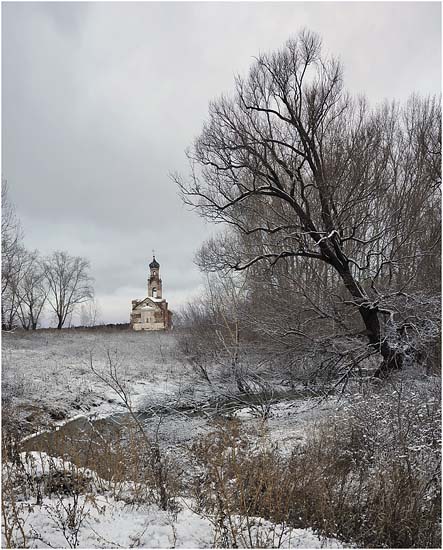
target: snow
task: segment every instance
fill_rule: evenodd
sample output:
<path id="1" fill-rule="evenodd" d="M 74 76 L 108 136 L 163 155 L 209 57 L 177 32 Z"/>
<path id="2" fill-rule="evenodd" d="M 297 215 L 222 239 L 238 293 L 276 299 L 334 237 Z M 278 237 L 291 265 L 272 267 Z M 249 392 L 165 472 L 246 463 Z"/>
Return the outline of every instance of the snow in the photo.
<path id="1" fill-rule="evenodd" d="M 133 505 L 116 498 L 108 492 L 101 494 L 79 495 L 77 504 L 72 496 L 44 497 L 39 504 L 29 498 L 18 503 L 19 515 L 22 519 L 28 546 L 32 548 L 66 548 L 69 544 L 63 533 L 63 521 L 67 521 L 67 511 L 76 510 L 77 524 L 66 531 L 68 537 L 74 536 L 78 525 L 77 548 L 127 548 L 135 546 L 146 548 L 211 548 L 218 539 L 213 518 L 197 511 L 196 503 L 190 498 L 177 498 L 175 511 L 164 511 L 154 504 Z M 247 518 L 233 515 L 231 519 L 235 527 L 240 547 L 248 546 L 249 536 L 255 541 L 274 548 L 277 540 L 282 548 L 343 548 L 342 544 L 334 539 L 320 538 L 310 529 L 292 529 L 255 517 Z M 95 487 L 107 487 L 106 482 L 89 469 L 79 468 L 69 461 L 50 456 L 43 452 L 20 453 L 20 458 L 27 475 L 37 479 L 56 471 L 75 474 L 79 472 L 93 480 Z"/>
<path id="2" fill-rule="evenodd" d="M 176 358 L 174 338 L 168 333 L 143 333 L 132 331 L 83 331 L 79 330 L 61 331 L 41 331 L 27 333 L 23 331 L 3 335 L 2 352 L 2 395 L 13 409 L 20 408 L 22 425 L 29 434 L 38 425 L 39 430 L 63 424 L 69 419 L 79 415 L 107 416 L 124 410 L 121 401 L 113 390 L 91 372 L 90 361 L 101 374 L 109 373 L 109 361 L 116 365 L 120 377 L 130 395 L 134 407 L 142 407 L 146 403 L 160 403 L 168 401 L 176 393 L 192 383 L 192 375 L 184 364 Z"/>
<path id="3" fill-rule="evenodd" d="M 117 394 L 102 380 L 94 375 L 90 367 L 91 358 L 95 369 L 105 376 L 109 375 L 109 362 L 117 368 L 119 379 L 128 392 L 134 411 L 149 411 L 152 407 L 208 402 L 213 397 L 211 388 L 199 380 L 178 356 L 173 333 L 143 333 L 131 331 L 72 331 L 39 331 L 31 333 L 19 332 L 5 335 L 3 339 L 3 375 L 2 379 L 4 406 L 17 415 L 21 425 L 25 427 L 23 440 L 29 443 L 34 435 L 63 427 L 68 422 L 86 417 L 92 420 L 124 413 L 126 409 Z M 174 513 L 161 511 L 155 504 L 131 505 L 105 490 L 107 483 L 91 470 L 82 470 L 102 491 L 97 494 L 80 495 L 78 507 L 84 507 L 85 517 L 79 529 L 79 548 L 143 547 L 154 548 L 213 548 L 217 533 L 211 518 L 197 512 L 195 502 L 188 498 L 177 497 L 178 508 Z M 305 438 L 306 427 L 335 408 L 337 404 L 333 400 L 319 406 L 317 401 L 302 399 L 271 404 L 267 422 L 269 442 L 277 442 L 282 452 L 289 452 Z M 57 498 L 44 497 L 42 503 L 37 505 L 34 500 L 22 500 L 20 504 L 30 547 L 69 547 L 56 520 L 61 504 Z M 160 425 L 155 417 L 145 421 L 147 426 L 152 425 L 157 430 L 162 444 L 171 452 L 180 453 L 182 445 L 212 428 L 201 406 L 198 414 L 184 414 L 179 411 L 164 416 Z M 82 469 L 68 461 L 39 451 L 20 455 L 27 475 L 39 478 L 54 470 L 75 473 Z M 309 529 L 294 529 L 283 534 L 282 547 L 301 548 L 342 548 L 342 544 L 333 539 L 320 539 Z M 259 518 L 249 518 L 255 525 L 252 530 L 257 539 L 271 547 L 276 543 L 282 528 Z M 250 407 L 246 406 L 230 413 L 243 421 L 252 431 L 263 422 Z M 73 497 L 66 497 L 62 499 L 65 507 L 74 505 Z M 244 528 L 245 518 L 234 518 L 239 527 Z M 246 538 L 240 546 L 247 544 Z"/>
<path id="4" fill-rule="evenodd" d="M 208 547 L 211 543 L 211 527 L 210 522 L 185 509 L 177 515 L 177 520 L 154 505 L 137 507 L 117 500 L 110 496 L 99 495 L 89 502 L 85 496 L 81 496 L 78 505 L 80 509 L 84 506 L 85 517 L 78 534 L 78 548 L 129 548 L 135 545 L 143 548 L 167 548 L 176 547 L 187 548 Z M 41 506 L 31 505 L 32 512 L 28 514 L 25 525 L 29 548 L 46 548 L 50 545 L 57 548 L 67 548 L 68 542 L 54 519 L 57 503 L 54 499 L 44 498 Z M 74 505 L 73 496 L 63 500 L 66 507 Z M 34 534 L 40 535 L 43 540 L 38 540 Z"/>
<path id="5" fill-rule="evenodd" d="M 84 506 L 85 517 L 78 534 L 78 548 L 127 548 L 135 546 L 142 548 L 214 548 L 215 529 L 211 521 L 193 511 L 193 502 L 189 499 L 184 499 L 180 502 L 181 510 L 175 513 L 161 511 L 156 505 L 139 506 L 129 505 L 110 496 L 98 495 L 93 500 L 85 501 L 85 497 L 80 497 L 78 505 L 80 509 Z M 54 518 L 57 502 L 45 497 L 41 505 L 26 503 L 28 510 L 25 527 L 29 548 L 46 548 L 50 545 L 57 548 L 67 548 L 68 544 Z M 344 548 L 337 540 L 320 538 L 313 533 L 311 529 L 295 529 L 283 533 L 281 548 Z M 278 540 L 282 528 L 257 518 L 250 518 L 250 522 L 256 520 L 257 526 L 252 534 L 262 540 Z M 74 505 L 73 496 L 63 500 L 66 507 Z M 41 536 L 42 541 L 35 538 L 36 534 Z M 241 543 L 242 538 L 240 535 L 240 547 L 247 546 Z"/>
<path id="6" fill-rule="evenodd" d="M 116 366 L 119 376 L 128 393 L 134 411 L 152 411 L 159 406 L 168 407 L 176 413 L 163 416 L 160 431 L 163 444 L 170 449 L 179 444 L 188 443 L 209 430 L 208 418 L 211 414 L 210 402 L 215 387 L 220 394 L 228 393 L 222 372 L 217 386 L 209 387 L 179 358 L 173 333 L 142 333 L 129 330 L 97 331 L 85 331 L 79 330 L 55 331 L 20 332 L 3 335 L 3 399 L 18 418 L 25 441 L 40 433 L 60 428 L 74 419 L 87 417 L 91 420 L 114 417 L 126 412 L 126 408 L 114 390 L 93 374 L 90 368 L 91 356 L 95 369 L 107 376 L 109 357 Z M 304 442 L 307 427 L 334 410 L 337 403 L 331 399 L 319 404 L 317 399 L 294 399 L 270 405 L 267 426 L 270 441 L 277 444 L 281 452 L 290 454 L 294 446 Z M 229 414 L 242 420 L 246 429 L 256 430 L 262 421 L 251 406 L 240 406 Z M 200 413 L 192 416 L 178 412 L 178 407 L 195 403 Z M 156 429 L 157 419 L 153 418 L 150 422 L 152 429 Z"/>

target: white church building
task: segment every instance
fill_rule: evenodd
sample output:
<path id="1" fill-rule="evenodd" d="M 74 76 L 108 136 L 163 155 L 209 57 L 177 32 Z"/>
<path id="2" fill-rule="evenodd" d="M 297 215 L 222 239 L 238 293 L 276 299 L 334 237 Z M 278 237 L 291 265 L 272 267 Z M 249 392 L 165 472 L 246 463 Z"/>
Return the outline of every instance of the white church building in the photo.
<path id="1" fill-rule="evenodd" d="M 130 323 L 132 328 L 137 331 L 144 330 L 150 331 L 155 330 L 166 330 L 172 328 L 172 312 L 169 311 L 167 302 L 162 296 L 162 281 L 159 273 L 160 265 L 156 260 L 154 254 L 153 261 L 149 264 L 150 274 L 148 280 L 148 296 L 140 300 L 138 299 L 132 300 L 132 309 L 130 317 Z"/>

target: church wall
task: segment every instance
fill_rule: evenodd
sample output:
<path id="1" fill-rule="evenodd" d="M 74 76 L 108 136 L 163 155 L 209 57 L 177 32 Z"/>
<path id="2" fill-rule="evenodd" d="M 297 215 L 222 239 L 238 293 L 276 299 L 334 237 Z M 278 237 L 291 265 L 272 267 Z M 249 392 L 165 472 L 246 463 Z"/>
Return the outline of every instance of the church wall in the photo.
<path id="1" fill-rule="evenodd" d="M 137 331 L 145 330 L 147 331 L 154 330 L 164 330 L 165 328 L 164 323 L 162 322 L 158 322 L 154 323 L 150 322 L 151 323 L 133 323 L 132 328 Z"/>

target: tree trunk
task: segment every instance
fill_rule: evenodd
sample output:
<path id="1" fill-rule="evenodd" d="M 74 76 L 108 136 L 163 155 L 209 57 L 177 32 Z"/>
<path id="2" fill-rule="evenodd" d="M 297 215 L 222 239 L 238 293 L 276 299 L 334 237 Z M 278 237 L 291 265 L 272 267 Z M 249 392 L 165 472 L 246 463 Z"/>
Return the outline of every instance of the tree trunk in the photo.
<path id="1" fill-rule="evenodd" d="M 381 336 L 379 313 L 377 308 L 365 306 L 361 306 L 359 309 L 360 313 L 366 328 L 370 347 L 378 348 L 382 357 L 382 362 L 374 374 L 374 377 L 379 378 L 385 377 L 393 370 L 398 370 L 402 368 L 403 364 L 403 354 L 397 350 L 393 349 L 386 339 L 382 339 Z"/>
<path id="2" fill-rule="evenodd" d="M 382 338 L 378 308 L 370 304 L 370 300 L 363 289 L 354 278 L 348 267 L 334 265 L 341 277 L 347 289 L 356 300 L 356 302 L 364 302 L 359 307 L 359 312 L 365 326 L 370 346 L 379 351 L 382 357 L 382 362 L 374 374 L 374 377 L 379 378 L 385 377 L 393 370 L 398 370 L 402 368 L 403 362 L 403 354 L 391 347 L 387 340 Z"/>

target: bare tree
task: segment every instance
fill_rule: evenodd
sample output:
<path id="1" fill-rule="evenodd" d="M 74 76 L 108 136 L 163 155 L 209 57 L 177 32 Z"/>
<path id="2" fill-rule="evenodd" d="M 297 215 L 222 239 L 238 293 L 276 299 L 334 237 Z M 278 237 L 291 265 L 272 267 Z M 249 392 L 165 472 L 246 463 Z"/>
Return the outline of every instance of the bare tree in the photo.
<path id="1" fill-rule="evenodd" d="M 61 329 L 67 319 L 73 312 L 77 305 L 81 304 L 93 298 L 92 279 L 88 273 L 90 265 L 86 259 L 79 257 L 75 257 L 69 256 L 67 252 L 61 251 L 56 251 L 44 261 L 44 275 L 48 285 L 49 290 L 48 297 L 48 302 L 55 313 L 58 322 L 57 329 Z"/>
<path id="2" fill-rule="evenodd" d="M 212 385 L 212 381 L 209 374 L 210 367 L 215 366 L 219 372 L 220 367 L 232 376 L 238 391 L 243 392 L 247 391 L 242 364 L 244 348 L 241 312 L 245 301 L 246 293 L 245 276 L 221 276 L 217 274 L 208 274 L 204 291 L 198 300 L 193 301 L 183 308 L 180 315 L 181 329 L 179 333 L 179 340 L 180 346 L 190 364 Z"/>
<path id="3" fill-rule="evenodd" d="M 99 305 L 96 299 L 93 299 L 82 305 L 81 306 L 79 317 L 80 325 L 83 326 L 94 327 L 97 323 L 100 324 L 100 310 Z"/>
<path id="4" fill-rule="evenodd" d="M 19 299 L 18 312 L 17 312 L 23 328 L 35 330 L 37 327 L 39 319 L 45 305 L 49 289 L 45 275 L 44 267 L 37 251 L 26 253 L 27 258 L 26 265 L 23 276 L 20 281 L 17 292 Z"/>
<path id="5" fill-rule="evenodd" d="M 234 95 L 210 102 L 209 119 L 188 155 L 191 165 L 191 177 L 174 176 L 186 203 L 195 207 L 209 220 L 230 225 L 242 238 L 242 246 L 227 246 L 220 240 L 213 247 L 213 269 L 249 270 L 259 262 L 273 266 L 288 258 L 300 258 L 312 265 L 324 265 L 347 292 L 345 304 L 359 312 L 371 350 L 381 353 L 382 361 L 375 375 L 380 376 L 403 365 L 403 352 L 386 329 L 395 316 L 395 310 L 387 306 L 391 298 L 404 292 L 417 276 L 421 261 L 437 253 L 440 233 L 435 222 L 428 226 L 426 219 L 429 211 L 439 220 L 439 200 L 441 141 L 441 113 L 439 100 L 413 97 L 404 107 L 392 102 L 372 110 L 364 98 L 354 100 L 344 91 L 341 66 L 338 60 L 322 58 L 320 37 L 304 30 L 278 52 L 259 55 L 245 80 L 238 76 Z"/>
<path id="6" fill-rule="evenodd" d="M 9 199 L 8 186 L 6 180 L 2 178 L 2 188 L 1 192 L 2 206 L 1 234 L 2 242 L 2 329 L 11 330 L 17 321 L 18 299 L 16 290 L 21 276 L 23 255 L 24 250 L 22 242 L 23 238 L 23 232 L 13 204 Z"/>

